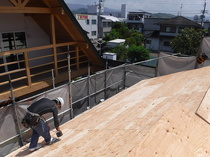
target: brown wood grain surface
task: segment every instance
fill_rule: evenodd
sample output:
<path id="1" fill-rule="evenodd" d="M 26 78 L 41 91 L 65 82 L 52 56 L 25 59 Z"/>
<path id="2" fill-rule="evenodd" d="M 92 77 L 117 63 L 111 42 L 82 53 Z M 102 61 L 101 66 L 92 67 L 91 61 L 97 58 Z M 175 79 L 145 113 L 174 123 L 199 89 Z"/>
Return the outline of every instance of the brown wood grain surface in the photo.
<path id="1" fill-rule="evenodd" d="M 210 67 L 205 67 L 199 69 L 181 72 L 142 81 L 133 86 L 110 98 L 91 109 L 83 113 L 61 126 L 64 135 L 60 137 L 60 141 L 50 146 L 44 146 L 40 149 L 31 153 L 28 152 L 28 145 L 22 147 L 8 155 L 8 157 L 15 156 L 23 156 L 30 157 L 34 156 L 51 157 L 59 157 L 63 156 L 74 157 L 210 157 L 210 127 L 208 123 L 195 113 L 204 99 L 203 98 L 210 95 L 205 93 L 208 91 L 210 83 Z M 207 115 L 210 111 L 205 109 L 202 111 Z M 39 143 L 45 144 L 41 137 Z M 51 136 L 55 136 L 54 129 Z"/>

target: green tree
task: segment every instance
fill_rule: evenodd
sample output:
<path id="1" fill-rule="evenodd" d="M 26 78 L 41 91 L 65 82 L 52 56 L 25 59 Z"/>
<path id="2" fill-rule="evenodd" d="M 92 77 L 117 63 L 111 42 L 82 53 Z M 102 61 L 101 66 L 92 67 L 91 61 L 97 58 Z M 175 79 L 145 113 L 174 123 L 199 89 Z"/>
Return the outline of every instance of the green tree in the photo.
<path id="1" fill-rule="evenodd" d="M 185 28 L 186 29 L 182 29 L 180 33 L 173 39 L 171 45 L 175 52 L 187 55 L 191 55 L 196 56 L 198 54 L 199 50 L 200 43 L 203 37 L 207 31 L 203 29 Z"/>
<path id="2" fill-rule="evenodd" d="M 108 41 L 119 38 L 120 36 L 119 32 L 114 29 L 112 29 L 110 33 L 105 35 L 105 38 L 104 36 L 103 40 Z"/>
<path id="3" fill-rule="evenodd" d="M 112 49 L 111 48 L 111 53 L 113 53 L 117 54 L 117 60 L 124 62 L 128 61 L 127 60 L 127 56 L 128 50 L 125 45 L 121 45 L 117 46 Z"/>
<path id="4" fill-rule="evenodd" d="M 127 56 L 128 54 L 128 59 L 131 63 L 138 62 L 146 60 L 150 58 L 150 51 L 146 49 L 146 48 L 142 46 L 137 46 L 133 45 L 128 48 L 128 52 Z"/>
<path id="5" fill-rule="evenodd" d="M 128 29 L 128 28 L 125 24 L 120 22 L 115 22 L 112 28 L 112 29 L 108 35 L 107 33 L 103 39 L 103 40 L 107 41 L 119 38 L 121 39 L 125 39 L 126 40 L 126 44 L 129 45 L 142 45 L 142 44 L 144 40 L 144 38 L 142 34 L 136 30 L 130 29 Z"/>
<path id="6" fill-rule="evenodd" d="M 136 30 L 130 30 L 130 34 L 129 38 L 126 39 L 126 43 L 129 45 L 135 45 L 139 46 L 142 45 L 145 39 L 142 33 L 141 33 Z"/>

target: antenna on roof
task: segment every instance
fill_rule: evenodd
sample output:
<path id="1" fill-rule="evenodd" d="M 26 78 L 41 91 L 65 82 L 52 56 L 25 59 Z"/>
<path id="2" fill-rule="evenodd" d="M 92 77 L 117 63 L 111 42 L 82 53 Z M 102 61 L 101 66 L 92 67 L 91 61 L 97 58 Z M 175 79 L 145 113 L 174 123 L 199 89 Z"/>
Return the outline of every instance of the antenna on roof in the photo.
<path id="1" fill-rule="evenodd" d="M 179 11 L 178 16 L 182 16 L 181 15 L 183 4 L 181 4 L 180 9 L 180 13 Z"/>

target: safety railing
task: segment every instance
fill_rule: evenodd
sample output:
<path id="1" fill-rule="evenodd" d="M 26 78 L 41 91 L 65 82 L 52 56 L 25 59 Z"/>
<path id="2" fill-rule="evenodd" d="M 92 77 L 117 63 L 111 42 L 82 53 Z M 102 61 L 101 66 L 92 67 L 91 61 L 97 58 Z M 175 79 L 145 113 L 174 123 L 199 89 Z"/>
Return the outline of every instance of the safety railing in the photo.
<path id="1" fill-rule="evenodd" d="M 0 52 L 0 86 L 2 87 L 0 92 L 7 91 L 12 88 L 24 86 L 30 86 L 34 83 L 41 80 L 45 80 L 47 78 L 51 77 L 53 68 L 53 75 L 57 76 L 64 71 L 68 70 L 68 62 L 67 55 L 70 54 L 71 58 L 71 70 L 78 70 L 83 67 L 87 66 L 88 60 L 81 50 L 77 47 L 75 42 L 68 42 L 64 43 L 52 45 L 48 45 L 35 47 L 15 50 L 10 51 Z"/>

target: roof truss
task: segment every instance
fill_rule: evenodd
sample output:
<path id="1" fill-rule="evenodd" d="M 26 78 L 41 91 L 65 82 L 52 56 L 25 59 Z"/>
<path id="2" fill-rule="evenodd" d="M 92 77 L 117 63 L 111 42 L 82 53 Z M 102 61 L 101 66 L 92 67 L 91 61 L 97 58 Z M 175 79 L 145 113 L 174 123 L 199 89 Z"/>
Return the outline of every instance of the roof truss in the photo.
<path id="1" fill-rule="evenodd" d="M 20 7 L 25 7 L 25 5 L 30 1 L 28 0 L 22 0 L 24 1 L 20 0 L 8 0 L 16 7 L 22 8 Z"/>
<path id="2" fill-rule="evenodd" d="M 63 9 L 60 7 L 52 8 L 45 6 L 47 7 L 27 7 L 26 5 L 28 4 L 29 0 L 9 0 L 9 2 L 14 6 L 0 6 L 0 13 L 34 13 L 49 14 L 53 13 L 60 14 L 58 13 L 62 14 L 64 13 Z M 46 3 L 48 2 L 44 1 L 46 5 Z"/>

